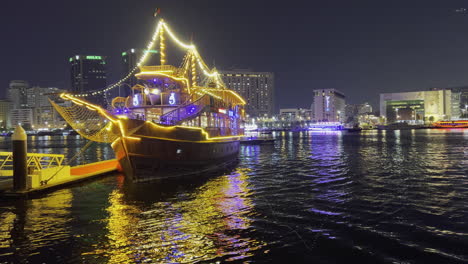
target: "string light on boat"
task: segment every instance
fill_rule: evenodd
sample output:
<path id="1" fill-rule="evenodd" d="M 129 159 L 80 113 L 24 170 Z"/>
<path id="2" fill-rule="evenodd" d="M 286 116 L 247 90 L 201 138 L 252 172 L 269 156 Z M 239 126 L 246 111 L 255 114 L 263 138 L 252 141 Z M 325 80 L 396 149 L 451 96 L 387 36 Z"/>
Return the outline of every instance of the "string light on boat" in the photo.
<path id="1" fill-rule="evenodd" d="M 154 33 L 150 42 L 148 43 L 146 51 L 143 54 L 143 55 L 138 62 L 137 65 L 136 69 L 138 69 L 139 66 L 143 65 L 147 58 L 148 58 L 149 50 L 153 50 L 158 37 L 160 34 L 160 33 L 162 26 L 162 19 L 157 25 Z"/>
<path id="2" fill-rule="evenodd" d="M 164 30 L 165 26 L 161 28 L 160 33 L 160 64 L 163 65 L 164 65 L 166 61 L 165 56 L 166 58 L 165 51 L 165 44 L 164 39 L 165 41 L 164 34 Z"/>
<path id="3" fill-rule="evenodd" d="M 165 42 L 164 33 L 167 33 L 172 40 L 180 47 L 190 51 L 196 60 L 198 65 L 201 69 L 204 75 L 215 80 L 217 87 L 224 87 L 223 83 L 218 72 L 215 70 L 210 70 L 199 54 L 196 48 L 193 44 L 188 45 L 179 40 L 177 37 L 163 20 L 161 19 L 157 24 L 156 28 L 150 42 L 148 44 L 146 49 L 143 53 L 135 67 L 123 78 L 117 82 L 109 86 L 102 90 L 79 94 L 75 94 L 72 96 L 79 97 L 84 97 L 94 95 L 102 94 L 120 86 L 122 84 L 136 73 L 140 66 L 144 65 L 150 54 L 150 50 L 154 50 L 155 42 L 156 44 L 159 36 L 160 39 L 160 47 L 161 65 L 164 65 L 166 63 Z"/>
<path id="4" fill-rule="evenodd" d="M 195 58 L 194 54 L 192 54 L 191 59 L 192 76 L 192 86 L 197 86 L 197 80 L 196 71 Z"/>
<path id="5" fill-rule="evenodd" d="M 161 22 L 160 22 L 167 32 L 173 41 L 174 41 L 180 46 L 185 49 L 191 49 L 195 50 L 196 49 L 194 45 L 193 44 L 189 45 L 186 44 L 182 42 L 174 35 L 170 29 L 162 19 Z"/>

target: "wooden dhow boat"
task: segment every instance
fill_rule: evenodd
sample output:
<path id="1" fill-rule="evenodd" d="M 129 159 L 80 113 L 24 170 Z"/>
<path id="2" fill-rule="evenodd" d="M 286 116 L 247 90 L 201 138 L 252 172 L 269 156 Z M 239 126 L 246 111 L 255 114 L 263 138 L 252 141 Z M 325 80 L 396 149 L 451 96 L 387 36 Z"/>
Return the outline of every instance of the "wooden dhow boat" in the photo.
<path id="1" fill-rule="evenodd" d="M 146 58 L 155 52 L 145 52 L 132 72 L 119 82 L 100 91 L 95 91 L 83 94 L 60 94 L 60 99 L 66 102 L 59 104 L 56 99 L 50 102 L 73 129 L 86 138 L 93 141 L 110 143 L 125 175 L 133 181 L 182 175 L 202 170 L 237 159 L 240 138 L 245 134 L 242 127 L 245 101 L 235 92 L 226 87 L 216 69 L 209 69 L 196 50 L 195 46 L 182 43 L 170 30 L 164 21 L 160 20 L 152 39 L 148 46 L 148 50 L 154 50 L 154 46 L 159 42 L 160 65 L 152 66 L 145 66 Z M 121 85 L 134 75 L 137 79 L 137 84 L 132 87 L 128 97 L 114 97 L 108 110 L 89 101 L 87 97 L 100 96 Z M 166 34 L 179 46 L 186 51 L 181 66 L 177 67 L 166 64 Z"/>

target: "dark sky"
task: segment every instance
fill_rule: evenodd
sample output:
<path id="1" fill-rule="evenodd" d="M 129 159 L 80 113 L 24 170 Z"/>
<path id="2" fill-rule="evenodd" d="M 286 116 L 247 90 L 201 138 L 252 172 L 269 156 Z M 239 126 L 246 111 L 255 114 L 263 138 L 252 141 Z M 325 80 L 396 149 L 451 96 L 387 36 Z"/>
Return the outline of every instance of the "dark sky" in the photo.
<path id="1" fill-rule="evenodd" d="M 15 79 L 24 79 L 35 85 L 69 88 L 69 71 L 68 58 L 75 54 L 103 55 L 108 56 L 109 79 L 115 81 L 121 74 L 120 53 L 128 48 L 145 47 L 154 29 L 153 9 L 160 6 L 164 19 L 181 38 L 188 41 L 191 37 L 208 64 L 215 62 L 218 69 L 233 67 L 275 72 L 278 107 L 308 107 L 312 100 L 312 89 L 335 88 L 344 92 L 349 103 L 361 103 L 369 100 L 376 107 L 379 93 L 388 92 L 411 91 L 433 87 L 444 87 L 468 85 L 468 14 L 457 13 L 454 9 L 468 7 L 468 1 L 443 1 L 437 0 L 415 1 L 312 1 L 214 0 L 166 1 L 134 0 L 26 1 L 2 1 L 0 12 L 0 47 L 2 51 L 0 66 L 0 96 L 5 94 L 9 81 Z"/>

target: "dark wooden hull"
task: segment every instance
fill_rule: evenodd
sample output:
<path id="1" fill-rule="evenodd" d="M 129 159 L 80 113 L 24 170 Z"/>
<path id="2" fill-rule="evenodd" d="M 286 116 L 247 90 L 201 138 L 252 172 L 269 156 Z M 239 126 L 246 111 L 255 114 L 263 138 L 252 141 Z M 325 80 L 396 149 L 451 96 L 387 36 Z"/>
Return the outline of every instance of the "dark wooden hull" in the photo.
<path id="1" fill-rule="evenodd" d="M 127 178 L 133 181 L 138 181 L 152 179 L 164 178 L 201 173 L 205 171 L 220 168 L 231 163 L 237 159 L 240 144 L 238 138 L 231 138 L 216 140 L 193 140 L 193 133 L 192 129 L 188 129 L 187 138 L 192 138 L 192 140 L 183 140 L 184 128 L 177 130 L 177 138 L 171 138 L 171 134 L 166 134 L 164 138 L 157 137 L 158 132 L 157 129 L 150 129 L 150 133 L 132 135 L 132 137 L 121 137 L 111 145 L 121 166 Z"/>

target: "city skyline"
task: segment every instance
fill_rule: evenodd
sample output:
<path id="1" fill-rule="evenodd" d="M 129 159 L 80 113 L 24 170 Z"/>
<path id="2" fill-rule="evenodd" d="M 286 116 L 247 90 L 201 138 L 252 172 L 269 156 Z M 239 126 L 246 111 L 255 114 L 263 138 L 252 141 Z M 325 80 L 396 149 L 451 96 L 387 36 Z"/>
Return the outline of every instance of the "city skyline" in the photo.
<path id="1" fill-rule="evenodd" d="M 10 25 L 1 30 L 4 36 L 24 31 L 29 34 L 15 34 L 15 41 L 1 43 L 2 48 L 9 51 L 3 58 L 14 63 L 2 63 L 1 90 L 0 96 L 5 97 L 9 80 L 27 80 L 34 85 L 70 88 L 67 59 L 75 54 L 95 54 L 109 57 L 109 84 L 119 79 L 121 72 L 121 52 L 130 48 L 141 48 L 154 28 L 154 19 L 150 11 L 160 6 L 164 17 L 185 40 L 192 39 L 208 62 L 214 62 L 218 69 L 227 70 L 234 67 L 275 73 L 277 101 L 276 109 L 290 107 L 308 107 L 312 101 L 314 89 L 334 88 L 343 91 L 350 103 L 361 103 L 363 93 L 373 106 L 377 108 L 380 93 L 424 90 L 434 87 L 462 86 L 468 84 L 465 67 L 464 31 L 468 24 L 468 18 L 464 13 L 456 12 L 462 2 L 455 2 L 450 6 L 437 5 L 435 1 L 424 2 L 424 7 L 415 3 L 411 6 L 402 2 L 384 7 L 366 2 L 359 6 L 337 1 L 334 5 L 313 2 L 308 4 L 297 2 L 287 6 L 258 1 L 244 8 L 246 2 L 241 1 L 234 5 L 209 1 L 199 1 L 195 3 L 167 2 L 143 1 L 136 6 L 129 3 L 93 2 L 85 1 L 78 6 L 69 7 L 59 1 L 49 1 L 51 5 L 47 8 L 33 1 L 24 8 L 7 2 L 6 9 L 10 11 L 2 19 L 3 24 Z M 86 12 L 86 20 L 81 17 Z M 104 16 L 103 12 L 113 14 Z"/>

